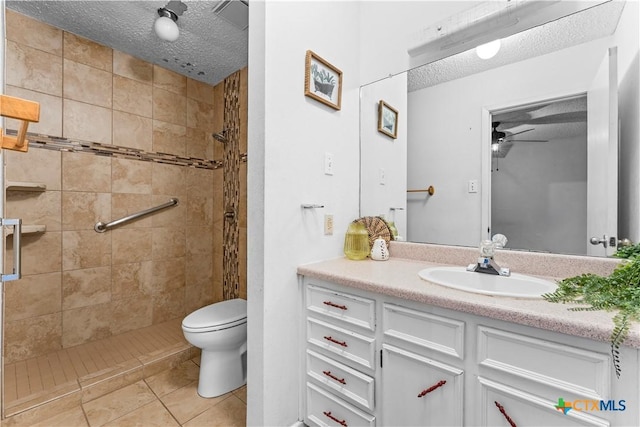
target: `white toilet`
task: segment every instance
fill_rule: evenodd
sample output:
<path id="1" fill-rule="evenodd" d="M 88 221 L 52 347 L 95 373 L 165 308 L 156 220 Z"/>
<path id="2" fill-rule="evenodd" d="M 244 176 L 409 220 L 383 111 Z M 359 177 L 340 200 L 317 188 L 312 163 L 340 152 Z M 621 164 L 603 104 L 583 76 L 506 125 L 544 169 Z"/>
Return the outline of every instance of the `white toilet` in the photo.
<path id="1" fill-rule="evenodd" d="M 207 398 L 219 396 L 240 387 L 246 383 L 247 319 L 247 300 L 237 298 L 209 305 L 201 308 L 186 316 L 181 324 L 186 340 L 194 346 L 202 349 L 199 375 L 198 394 Z"/>

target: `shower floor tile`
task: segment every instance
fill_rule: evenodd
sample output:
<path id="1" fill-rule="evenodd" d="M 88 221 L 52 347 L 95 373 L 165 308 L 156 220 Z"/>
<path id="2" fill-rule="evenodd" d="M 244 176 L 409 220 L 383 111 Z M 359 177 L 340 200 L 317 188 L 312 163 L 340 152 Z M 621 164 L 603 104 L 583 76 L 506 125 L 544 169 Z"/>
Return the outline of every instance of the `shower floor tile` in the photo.
<path id="1" fill-rule="evenodd" d="M 197 358 L 192 358 L 150 377 L 135 382 L 106 394 L 89 402 L 82 403 L 77 399 L 59 403 L 47 404 L 21 413 L 2 421 L 2 427 L 31 427 L 36 426 L 47 427 L 62 426 L 67 427 L 134 426 L 188 427 L 207 426 L 241 427 L 246 426 L 246 386 L 215 398 L 205 399 L 196 394 L 197 381 L 185 381 L 193 377 L 194 367 L 197 367 Z M 159 396 L 159 391 L 165 394 Z"/>
<path id="2" fill-rule="evenodd" d="M 104 339 L 62 350 L 39 357 L 4 365 L 5 417 L 75 392 L 80 392 L 82 401 L 86 402 L 116 389 L 150 376 L 160 371 L 168 369 L 195 355 L 195 349 L 185 341 L 181 328 L 181 319 L 175 319 L 170 321 Z"/>

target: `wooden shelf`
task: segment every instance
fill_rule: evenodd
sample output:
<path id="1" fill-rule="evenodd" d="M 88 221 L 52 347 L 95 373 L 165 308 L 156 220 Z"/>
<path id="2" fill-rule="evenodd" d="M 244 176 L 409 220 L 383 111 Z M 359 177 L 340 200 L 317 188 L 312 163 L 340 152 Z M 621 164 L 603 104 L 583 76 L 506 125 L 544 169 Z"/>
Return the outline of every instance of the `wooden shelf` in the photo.
<path id="1" fill-rule="evenodd" d="M 46 184 L 43 183 L 33 182 L 6 181 L 6 191 L 18 191 L 37 192 L 41 192 L 46 191 Z"/>

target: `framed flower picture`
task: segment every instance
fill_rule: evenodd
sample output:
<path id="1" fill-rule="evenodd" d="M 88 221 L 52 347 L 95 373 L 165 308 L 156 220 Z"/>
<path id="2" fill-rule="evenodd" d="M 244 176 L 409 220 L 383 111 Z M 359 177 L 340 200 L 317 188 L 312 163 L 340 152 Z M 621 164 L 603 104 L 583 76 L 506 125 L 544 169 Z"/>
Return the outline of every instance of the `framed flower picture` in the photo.
<path id="1" fill-rule="evenodd" d="M 305 95 L 314 99 L 339 111 L 341 107 L 342 77 L 342 72 L 337 68 L 313 52 L 309 50 L 306 52 L 305 75 Z"/>
<path id="2" fill-rule="evenodd" d="M 379 103 L 378 114 L 378 131 L 392 138 L 397 139 L 397 133 L 398 111 L 394 108 L 389 105 L 384 101 L 380 99 Z"/>

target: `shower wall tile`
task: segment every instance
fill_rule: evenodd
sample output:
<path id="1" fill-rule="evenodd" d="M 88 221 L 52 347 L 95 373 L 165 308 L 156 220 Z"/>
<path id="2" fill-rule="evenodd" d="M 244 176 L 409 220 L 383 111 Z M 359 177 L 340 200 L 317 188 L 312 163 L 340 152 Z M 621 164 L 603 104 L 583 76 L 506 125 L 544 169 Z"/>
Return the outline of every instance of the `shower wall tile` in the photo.
<path id="1" fill-rule="evenodd" d="M 153 107 L 153 87 L 147 83 L 142 82 L 129 78 L 113 75 L 113 106 L 114 110 L 118 110 L 150 118 L 152 117 Z"/>
<path id="2" fill-rule="evenodd" d="M 63 137 L 107 144 L 111 144 L 112 140 L 112 110 L 110 109 L 79 102 L 73 100 L 63 99 Z"/>
<path id="3" fill-rule="evenodd" d="M 187 142 L 187 128 L 183 125 L 177 125 L 157 120 L 153 120 L 153 151 L 181 156 L 189 155 L 186 150 Z"/>
<path id="4" fill-rule="evenodd" d="M 113 50 L 113 74 L 136 80 L 151 85 L 153 81 L 153 64 L 147 62 L 117 50 Z"/>
<path id="5" fill-rule="evenodd" d="M 213 179 L 215 170 L 188 168 L 186 171 L 186 187 L 188 196 L 201 197 L 212 197 L 211 193 L 213 185 Z"/>
<path id="6" fill-rule="evenodd" d="M 5 311 L 4 316 L 6 321 L 14 321 L 44 315 L 58 313 L 61 309 L 61 272 L 53 272 L 55 273 L 39 274 L 27 276 L 19 281 L 6 282 L 4 285 L 5 293 L 4 297 Z"/>
<path id="7" fill-rule="evenodd" d="M 198 197 L 190 196 L 187 200 L 187 205 L 186 209 L 187 213 L 187 223 L 191 226 L 206 226 L 212 223 L 213 215 L 213 207 L 214 203 L 212 197 Z"/>
<path id="8" fill-rule="evenodd" d="M 185 193 L 186 187 L 186 168 L 172 165 L 153 163 L 152 176 L 152 194 L 157 195 L 175 195 Z"/>
<path id="9" fill-rule="evenodd" d="M 213 129 L 214 133 L 224 130 L 224 82 L 214 86 L 214 92 L 213 103 L 214 107 L 213 109 L 215 112 L 213 119 Z M 215 158 L 222 158 L 223 150 L 222 150 L 219 157 Z"/>
<path id="10" fill-rule="evenodd" d="M 158 261 L 153 261 L 152 266 L 153 288 L 152 294 L 156 294 L 178 290 L 184 290 L 185 282 L 185 257 L 179 258 Z"/>
<path id="11" fill-rule="evenodd" d="M 185 294 L 185 263 L 184 258 L 171 259 L 173 260 L 157 261 L 153 261 L 153 279 L 154 281 L 152 298 L 153 302 L 153 324 L 179 317 L 184 316 L 185 310 L 184 306 Z"/>
<path id="12" fill-rule="evenodd" d="M 113 111 L 113 144 L 115 145 L 137 149 L 145 151 L 152 151 L 152 119 L 136 115 L 118 111 Z"/>
<path id="13" fill-rule="evenodd" d="M 39 225 L 45 225 L 47 231 L 61 231 L 61 191 L 36 192 L 8 191 L 6 195 L 7 204 L 5 211 L 8 218 L 21 218 L 24 225 L 38 224 Z"/>
<path id="14" fill-rule="evenodd" d="M 6 181 L 24 181 L 29 182 L 42 183 L 46 185 L 48 191 L 61 190 L 62 186 L 62 153 L 57 151 L 32 149 L 25 153 L 8 150 L 5 151 L 6 161 Z"/>
<path id="15" fill-rule="evenodd" d="M 211 107 L 211 105 L 203 102 L 192 99 L 187 99 L 186 107 L 187 109 L 187 127 L 200 129 L 209 132 L 214 132 L 214 111 Z"/>
<path id="16" fill-rule="evenodd" d="M 113 66 L 113 53 L 112 49 L 76 35 L 68 32 L 64 32 L 63 43 L 64 48 L 63 53 L 64 58 L 96 68 L 111 73 Z"/>
<path id="17" fill-rule="evenodd" d="M 152 257 L 153 261 L 157 261 L 177 258 L 181 258 L 185 256 L 185 227 L 174 227 L 170 228 L 166 227 L 161 227 L 159 228 L 153 228 L 152 243 Z"/>
<path id="18" fill-rule="evenodd" d="M 207 132 L 203 130 L 192 128 L 187 128 L 186 143 L 186 156 L 214 160 L 214 144 L 223 145 L 212 138 L 212 132 Z"/>
<path id="19" fill-rule="evenodd" d="M 186 126 L 186 117 L 187 113 L 186 100 L 186 96 L 182 96 L 166 90 L 154 87 L 153 94 L 153 119 L 183 126 Z"/>
<path id="20" fill-rule="evenodd" d="M 214 297 L 214 289 L 209 282 L 206 286 L 198 285 L 191 285 L 187 283 L 185 291 L 185 299 L 184 306 L 187 313 L 190 313 L 204 306 L 221 301 L 221 299 L 215 300 Z"/>
<path id="21" fill-rule="evenodd" d="M 187 97 L 192 99 L 212 105 L 214 101 L 214 87 L 208 84 L 187 77 Z"/>
<path id="22" fill-rule="evenodd" d="M 148 261 L 152 259 L 152 248 L 153 230 L 149 228 L 133 228 L 129 229 L 113 229 L 110 231 L 112 242 L 112 263 L 115 265 L 136 262 Z"/>
<path id="23" fill-rule="evenodd" d="M 158 212 L 151 216 L 152 227 L 173 227 L 177 225 L 184 226 L 185 224 L 186 212 L 186 208 L 188 201 L 184 193 L 176 193 L 178 192 L 168 195 L 156 195 L 152 196 L 152 205 L 155 206 L 168 202 L 170 198 L 176 197 L 179 201 L 179 204 Z"/>
<path id="24" fill-rule="evenodd" d="M 152 182 L 152 164 L 149 162 L 143 162 L 132 160 L 121 159 L 113 158 L 112 163 L 111 177 L 112 183 L 112 193 L 128 193 L 151 194 Z"/>
<path id="25" fill-rule="evenodd" d="M 187 97 L 187 79 L 186 77 L 157 65 L 154 65 L 153 74 L 153 85 L 158 88 L 171 92 L 178 95 Z"/>
<path id="26" fill-rule="evenodd" d="M 62 55 L 63 37 L 63 31 L 59 29 L 16 12 L 9 9 L 5 9 L 6 19 L 6 38 L 11 41 L 60 56 Z"/>
<path id="27" fill-rule="evenodd" d="M 12 71 L 6 75 L 6 84 L 23 88 L 56 96 L 62 96 L 62 88 L 63 72 L 62 59 L 60 56 L 49 53 L 10 41 L 6 42 L 6 69 Z"/>
<path id="28" fill-rule="evenodd" d="M 64 73 L 63 98 L 69 99 L 107 108 L 112 108 L 112 95 L 113 91 L 112 84 L 112 73 L 66 59 L 65 58 L 63 63 Z"/>
<path id="29" fill-rule="evenodd" d="M 28 132 L 38 133 L 48 135 L 62 135 L 62 98 L 13 86 L 7 86 L 5 93 L 10 96 L 21 98 L 40 103 L 40 118 L 39 122 L 31 123 L 28 128 Z M 5 125 L 7 129 L 18 130 L 20 127 L 21 121 L 5 118 Z"/>
<path id="30" fill-rule="evenodd" d="M 211 227 L 186 227 L 186 233 L 187 255 L 193 256 L 194 255 L 211 255 L 213 252 L 213 235 Z"/>
<path id="31" fill-rule="evenodd" d="M 185 306 L 184 302 L 185 296 L 184 288 L 153 294 L 153 324 L 158 323 L 184 316 L 185 310 Z"/>
<path id="32" fill-rule="evenodd" d="M 99 304 L 86 307 L 62 311 L 62 326 L 64 333 L 62 336 L 62 344 L 63 348 L 67 348 L 87 342 L 105 338 L 111 336 L 110 328 L 111 308 L 111 304 Z"/>
<path id="33" fill-rule="evenodd" d="M 121 299 L 140 298 L 150 295 L 153 288 L 153 265 L 151 261 L 122 264 L 112 266 L 112 274 L 111 293 L 112 301 L 116 301 Z"/>
<path id="34" fill-rule="evenodd" d="M 112 209 L 111 218 L 115 219 L 124 217 L 137 212 L 147 209 L 156 205 L 152 199 L 152 195 L 140 194 L 112 193 Z M 139 218 L 128 223 L 120 225 L 119 229 L 152 227 L 152 220 L 154 216 L 152 215 Z"/>
<path id="35" fill-rule="evenodd" d="M 145 299 L 135 297 L 131 298 L 116 300 L 111 304 L 112 310 L 112 314 L 110 320 L 110 332 L 114 335 L 145 327 L 152 325 L 153 309 L 153 304 L 151 299 Z"/>
<path id="36" fill-rule="evenodd" d="M 111 192 L 111 159 L 106 157 L 102 157 L 79 153 L 64 152 L 62 155 L 63 166 L 62 177 L 62 187 L 64 191 L 75 191 L 98 192 L 107 193 Z"/>
<path id="37" fill-rule="evenodd" d="M 5 322 L 3 333 L 5 344 L 4 363 L 10 363 L 32 357 L 35 354 L 40 355 L 59 350 L 62 348 L 61 342 L 62 332 L 62 315 L 59 313 L 28 318 L 17 321 L 9 321 Z"/>
<path id="38" fill-rule="evenodd" d="M 112 251 L 111 236 L 107 233 L 97 233 L 93 230 L 81 230 L 77 231 L 62 231 L 62 245 L 63 249 L 62 262 L 62 267 L 63 271 L 87 268 L 107 266 L 111 265 Z"/>
<path id="39" fill-rule="evenodd" d="M 66 271 L 62 273 L 62 309 L 66 310 L 106 303 L 111 300 L 111 267 L 100 267 L 95 268 Z"/>
<path id="40" fill-rule="evenodd" d="M 100 221 L 105 222 L 110 221 L 111 217 L 111 193 L 76 192 L 66 191 L 62 193 L 62 230 L 93 230 L 96 223 Z"/>

